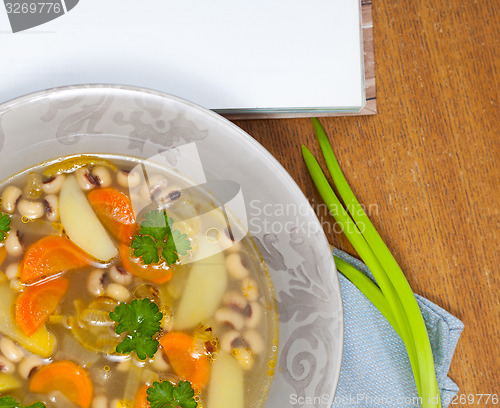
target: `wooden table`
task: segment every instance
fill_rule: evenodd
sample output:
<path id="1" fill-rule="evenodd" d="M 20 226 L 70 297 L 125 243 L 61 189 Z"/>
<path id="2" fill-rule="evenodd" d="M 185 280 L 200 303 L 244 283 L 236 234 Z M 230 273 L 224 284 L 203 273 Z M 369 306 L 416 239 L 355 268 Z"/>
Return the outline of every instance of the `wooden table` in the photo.
<path id="1" fill-rule="evenodd" d="M 499 41 L 500 37 L 498 3 L 493 0 L 434 1 L 383 0 L 374 3 L 373 8 L 378 115 L 322 119 L 347 178 L 359 200 L 371 209 L 371 219 L 405 272 L 414 291 L 426 297 L 460 318 L 466 324 L 448 375 L 459 385 L 461 395 L 492 393 L 500 394 L 500 294 L 500 249 L 498 244 L 500 195 L 500 130 L 498 100 Z M 302 161 L 300 147 L 304 143 L 320 158 L 310 121 L 306 119 L 234 121 L 263 144 L 283 165 L 310 199 L 317 203 L 320 199 Z M 343 236 L 329 231 L 328 238 L 332 244 L 353 253 L 353 249 Z M 494 406 L 490 404 L 457 404 L 452 406 Z M 326 225 L 333 220 L 322 218 Z"/>

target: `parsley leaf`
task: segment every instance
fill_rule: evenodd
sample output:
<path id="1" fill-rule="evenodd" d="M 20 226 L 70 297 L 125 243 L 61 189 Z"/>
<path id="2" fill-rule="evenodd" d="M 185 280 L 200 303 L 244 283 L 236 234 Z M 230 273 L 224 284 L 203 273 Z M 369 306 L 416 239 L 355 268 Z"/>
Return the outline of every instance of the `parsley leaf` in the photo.
<path id="1" fill-rule="evenodd" d="M 147 235 L 145 236 L 135 236 L 132 242 L 132 248 L 136 248 L 134 252 L 134 256 L 142 257 L 143 262 L 146 264 L 157 263 L 159 262 L 158 249 L 156 243 L 152 237 Z"/>
<path id="2" fill-rule="evenodd" d="M 1 398 L 0 399 L 0 408 L 15 408 L 19 407 L 19 403 L 11 397 L 3 397 Z"/>
<path id="3" fill-rule="evenodd" d="M 161 211 L 153 210 L 145 215 L 145 220 L 141 224 L 141 228 L 140 233 L 151 236 L 157 241 L 162 241 L 166 235 L 170 232 L 170 228 L 173 224 L 173 220 L 168 217 L 165 210 Z"/>
<path id="4" fill-rule="evenodd" d="M 0 408 L 46 408 L 46 407 L 43 403 L 39 402 L 33 404 L 29 406 L 25 406 L 17 402 L 14 398 L 7 396 L 5 397 L 0 397 Z"/>
<path id="5" fill-rule="evenodd" d="M 150 403 L 151 408 L 174 408 L 178 407 L 185 408 L 196 408 L 198 405 L 194 398 L 194 391 L 189 381 L 180 381 L 178 385 L 176 386 L 167 381 L 160 382 L 154 382 L 152 387 L 148 388 L 147 392 L 148 396 L 147 399 Z"/>
<path id="6" fill-rule="evenodd" d="M 4 241 L 7 232 L 9 232 L 11 228 L 10 227 L 11 220 L 9 215 L 7 214 L 2 214 L 0 217 L 0 242 Z M 1 404 L 0 407 L 1 408 Z"/>
<path id="7" fill-rule="evenodd" d="M 140 225 L 139 235 L 135 235 L 131 245 L 134 250 L 134 255 L 138 257 L 142 257 L 142 261 L 146 264 L 156 263 L 160 263 L 160 255 L 170 266 L 179 260 L 179 255 L 186 255 L 191 248 L 187 235 L 182 233 L 176 229 L 172 229 L 173 219 L 167 216 L 166 211 L 153 210 L 145 215 L 145 219 Z"/>
<path id="8" fill-rule="evenodd" d="M 166 242 L 170 245 L 175 245 L 176 252 L 177 258 L 174 262 L 176 262 L 179 257 L 178 255 L 186 255 L 191 248 L 191 244 L 187 238 L 187 234 L 183 234 L 178 230 L 173 230 Z M 166 260 L 165 248 L 162 253 L 162 255 Z"/>
<path id="9" fill-rule="evenodd" d="M 135 299 L 129 304 L 122 303 L 115 308 L 109 315 L 112 320 L 119 323 L 115 328 L 115 333 L 120 334 L 127 331 L 127 337 L 115 348 L 118 353 L 126 354 L 135 351 L 139 359 L 145 360 L 146 356 L 153 357 L 158 348 L 159 342 L 153 337 L 160 331 L 163 315 L 156 304 L 147 298 L 142 299 Z"/>

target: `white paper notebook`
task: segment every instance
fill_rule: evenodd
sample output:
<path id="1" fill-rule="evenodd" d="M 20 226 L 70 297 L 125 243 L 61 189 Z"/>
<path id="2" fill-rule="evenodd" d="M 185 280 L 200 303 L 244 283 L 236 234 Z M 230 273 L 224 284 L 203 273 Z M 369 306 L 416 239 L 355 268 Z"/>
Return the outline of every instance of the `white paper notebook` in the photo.
<path id="1" fill-rule="evenodd" d="M 256 111 L 332 110 L 359 111 L 364 104 L 363 66 L 359 0 L 181 0 L 80 0 L 72 10 L 47 23 L 13 34 L 5 7 L 0 3 L 0 101 L 5 101 L 24 94 L 55 86 L 89 83 L 108 83 L 132 85 L 154 89 L 176 95 L 212 109 L 227 112 Z"/>

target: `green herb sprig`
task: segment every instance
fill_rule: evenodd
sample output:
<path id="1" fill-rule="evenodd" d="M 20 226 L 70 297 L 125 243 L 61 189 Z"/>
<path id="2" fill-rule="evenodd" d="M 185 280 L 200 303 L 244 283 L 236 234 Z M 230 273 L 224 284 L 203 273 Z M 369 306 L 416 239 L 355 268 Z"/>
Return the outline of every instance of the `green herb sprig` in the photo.
<path id="1" fill-rule="evenodd" d="M 6 237 L 6 235 L 10 230 L 11 219 L 9 215 L 7 214 L 1 214 L 0 217 L 0 242 L 4 241 Z"/>
<path id="2" fill-rule="evenodd" d="M 179 407 L 184 408 L 196 408 L 198 405 L 194 398 L 194 391 L 189 381 L 180 381 L 177 386 L 174 385 L 167 381 L 163 381 L 161 382 L 154 382 L 152 386 L 147 391 L 148 396 L 147 399 L 150 403 L 151 408 L 175 408 Z"/>
<path id="3" fill-rule="evenodd" d="M 414 375 L 417 389 L 422 401 L 422 408 L 441 407 L 431 347 L 426 327 L 420 310 L 410 286 L 399 266 L 354 195 L 341 170 L 325 132 L 318 119 L 313 118 L 313 123 L 319 143 L 329 171 L 338 192 L 348 211 L 343 206 L 329 183 L 316 159 L 306 147 L 302 146 L 303 157 L 310 174 L 325 203 L 355 249 L 371 271 L 377 282 L 378 286 L 361 273 L 339 259 L 335 260 L 340 271 L 357 286 L 388 320 L 402 339 L 406 347 Z"/>
<path id="4" fill-rule="evenodd" d="M 9 396 L 5 396 L 7 397 L 0 397 L 0 408 L 46 408 L 46 406 L 41 402 L 37 402 L 31 405 L 27 406 L 25 406 L 19 403 L 13 398 Z"/>
<path id="5" fill-rule="evenodd" d="M 134 255 L 138 257 L 142 257 L 142 261 L 146 264 L 156 263 L 160 262 L 160 254 L 163 259 L 169 265 L 176 263 L 179 259 L 179 255 L 186 255 L 191 246 L 187 236 L 176 229 L 172 229 L 173 219 L 167 216 L 166 210 L 154 210 L 145 214 L 145 219 L 140 225 L 139 234 L 134 236 L 131 246 L 134 250 Z"/>
<path id="6" fill-rule="evenodd" d="M 159 342 L 154 338 L 161 328 L 161 322 L 163 315 L 156 304 L 147 298 L 142 299 L 135 299 L 129 304 L 122 303 L 115 308 L 109 315 L 112 320 L 119 323 L 115 328 L 115 332 L 119 334 L 127 332 L 127 336 L 116 348 L 117 353 L 127 354 L 135 351 L 139 359 L 145 360 L 148 355 L 152 359 L 158 348 Z"/>

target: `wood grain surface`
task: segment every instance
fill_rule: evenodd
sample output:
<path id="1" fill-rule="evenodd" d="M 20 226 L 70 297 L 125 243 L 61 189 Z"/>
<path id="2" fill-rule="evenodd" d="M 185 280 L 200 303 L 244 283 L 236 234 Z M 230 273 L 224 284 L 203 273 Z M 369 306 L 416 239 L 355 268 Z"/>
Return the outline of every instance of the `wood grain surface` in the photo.
<path id="1" fill-rule="evenodd" d="M 433 0 L 382 0 L 373 4 L 375 58 L 378 114 L 373 116 L 326 118 L 322 120 L 347 178 L 359 200 L 369 208 L 372 220 L 403 269 L 414 291 L 426 297 L 460 318 L 465 325 L 449 374 L 459 386 L 461 395 L 492 393 L 500 394 L 500 250 L 498 242 L 500 226 L 500 113 L 498 108 L 499 28 L 498 4 L 495 0 L 441 2 Z M 309 119 L 234 121 L 266 147 L 283 165 L 314 204 L 321 201 L 302 163 L 300 144 L 307 144 L 319 158 L 319 151 Z M 322 213 L 328 238 L 332 244 L 353 253 L 353 249 L 344 237 L 328 229 L 330 221 Z M 474 402 L 452 406 L 486 407 L 495 405 Z"/>

